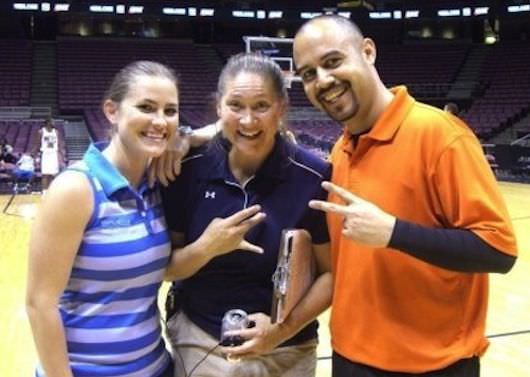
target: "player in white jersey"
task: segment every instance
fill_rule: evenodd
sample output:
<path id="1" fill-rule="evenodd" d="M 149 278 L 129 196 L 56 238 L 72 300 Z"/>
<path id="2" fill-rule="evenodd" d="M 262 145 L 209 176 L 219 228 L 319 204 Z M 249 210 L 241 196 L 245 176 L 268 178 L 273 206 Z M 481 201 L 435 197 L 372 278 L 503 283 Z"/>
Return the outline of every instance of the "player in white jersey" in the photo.
<path id="1" fill-rule="evenodd" d="M 48 118 L 45 122 L 44 126 L 39 130 L 40 136 L 41 166 L 42 182 L 42 187 L 43 191 L 47 190 L 50 183 L 53 178 L 59 171 L 59 155 L 60 157 L 59 149 L 59 135 L 55 127 L 52 119 Z"/>

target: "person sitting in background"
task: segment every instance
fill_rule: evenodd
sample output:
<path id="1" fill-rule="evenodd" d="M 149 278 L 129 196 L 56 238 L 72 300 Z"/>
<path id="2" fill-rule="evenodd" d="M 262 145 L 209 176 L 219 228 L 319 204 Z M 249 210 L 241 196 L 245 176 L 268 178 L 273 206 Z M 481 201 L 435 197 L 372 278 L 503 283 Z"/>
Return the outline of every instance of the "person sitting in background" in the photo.
<path id="1" fill-rule="evenodd" d="M 24 181 L 26 183 L 23 189 L 27 191 L 30 187 L 34 176 L 35 170 L 35 161 L 29 152 L 24 152 L 21 156 L 16 163 L 16 166 L 13 172 L 15 182 L 14 189 L 15 193 L 19 188 L 18 184 Z"/>
<path id="2" fill-rule="evenodd" d="M 17 158 L 14 154 L 13 152 L 13 148 L 8 142 L 5 136 L 0 139 L 0 162 L 2 162 L 6 164 L 14 164 L 17 162 Z"/>

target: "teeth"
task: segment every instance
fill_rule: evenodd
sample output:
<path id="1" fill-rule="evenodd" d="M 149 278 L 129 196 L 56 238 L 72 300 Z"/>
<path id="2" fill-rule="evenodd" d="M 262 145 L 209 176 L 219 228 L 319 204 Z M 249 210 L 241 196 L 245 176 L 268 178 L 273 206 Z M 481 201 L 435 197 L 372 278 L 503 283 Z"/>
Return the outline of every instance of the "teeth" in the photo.
<path id="1" fill-rule="evenodd" d="M 144 135 L 150 138 L 159 139 L 163 139 L 165 138 L 165 134 L 153 133 L 148 132 Z"/>
<path id="2" fill-rule="evenodd" d="M 243 136 L 249 137 L 253 137 L 259 134 L 260 131 L 259 131 L 252 133 L 247 132 L 239 131 Z"/>
<path id="3" fill-rule="evenodd" d="M 340 87 L 333 89 L 331 89 L 325 93 L 324 97 L 323 95 L 324 100 L 331 102 L 332 101 L 342 94 L 344 92 L 344 88 Z"/>

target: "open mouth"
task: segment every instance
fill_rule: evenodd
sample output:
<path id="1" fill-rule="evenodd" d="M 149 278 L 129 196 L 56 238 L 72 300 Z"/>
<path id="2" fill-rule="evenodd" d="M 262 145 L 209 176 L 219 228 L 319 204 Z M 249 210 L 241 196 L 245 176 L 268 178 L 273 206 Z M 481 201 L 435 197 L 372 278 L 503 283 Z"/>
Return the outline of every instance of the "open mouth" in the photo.
<path id="1" fill-rule="evenodd" d="M 318 97 L 320 101 L 328 104 L 332 104 L 338 100 L 346 91 L 348 86 L 344 85 L 335 85 L 319 95 Z"/>
<path id="2" fill-rule="evenodd" d="M 142 137 L 143 137 L 152 141 L 157 142 L 161 142 L 166 140 L 167 138 L 167 133 L 165 132 L 159 132 L 148 131 L 144 132 L 141 132 Z"/>
<path id="3" fill-rule="evenodd" d="M 262 133 L 262 131 L 256 131 L 252 132 L 248 131 L 244 131 L 238 130 L 238 135 L 250 140 L 254 140 L 258 138 Z"/>

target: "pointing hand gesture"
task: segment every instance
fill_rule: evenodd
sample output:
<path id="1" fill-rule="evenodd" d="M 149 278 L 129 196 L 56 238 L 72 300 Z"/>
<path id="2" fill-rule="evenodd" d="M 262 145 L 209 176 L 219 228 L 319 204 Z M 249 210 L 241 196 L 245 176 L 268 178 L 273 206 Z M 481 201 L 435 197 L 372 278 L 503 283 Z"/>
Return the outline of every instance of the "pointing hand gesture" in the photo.
<path id="1" fill-rule="evenodd" d="M 345 204 L 340 204 L 324 201 L 314 200 L 310 201 L 309 206 L 314 209 L 343 216 L 343 229 L 342 234 L 346 237 L 362 245 L 374 247 L 387 247 L 396 221 L 395 217 L 383 211 L 377 206 L 330 182 L 323 182 L 322 186 L 326 191 L 339 197 Z"/>
<path id="2" fill-rule="evenodd" d="M 263 253 L 263 249 L 249 242 L 244 239 L 245 234 L 253 227 L 265 219 L 265 213 L 259 212 L 261 208 L 258 204 L 237 212 L 226 218 L 216 218 L 212 220 L 201 236 L 201 240 L 205 251 L 212 257 L 224 254 L 236 250 L 245 250 L 258 253 Z"/>

